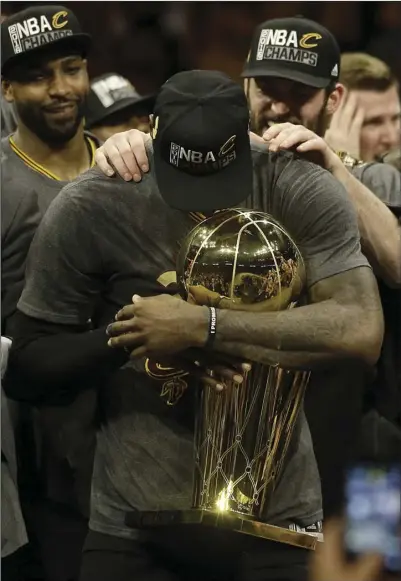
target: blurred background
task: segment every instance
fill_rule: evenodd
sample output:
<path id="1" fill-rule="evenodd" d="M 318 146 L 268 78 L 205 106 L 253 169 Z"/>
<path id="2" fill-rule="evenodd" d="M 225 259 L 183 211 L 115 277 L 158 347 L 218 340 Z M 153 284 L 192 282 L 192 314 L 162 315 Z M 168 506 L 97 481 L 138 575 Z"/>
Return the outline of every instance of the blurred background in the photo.
<path id="1" fill-rule="evenodd" d="M 62 3 L 75 12 L 84 30 L 92 35 L 94 43 L 89 62 L 89 70 L 92 77 L 111 71 L 117 72 L 128 78 L 142 95 L 157 90 L 166 79 L 177 71 L 194 68 L 221 70 L 238 79 L 249 48 L 252 32 L 256 25 L 270 18 L 293 16 L 299 14 L 317 21 L 325 26 L 336 36 L 342 51 L 359 50 L 366 51 L 386 61 L 401 81 L 401 2 L 237 2 L 200 1 L 188 2 L 116 1 L 94 2 L 79 1 Z M 1 3 L 2 18 L 36 3 L 33 2 L 13 2 L 5 1 Z M 40 4 L 55 4 L 59 2 L 40 2 Z"/>

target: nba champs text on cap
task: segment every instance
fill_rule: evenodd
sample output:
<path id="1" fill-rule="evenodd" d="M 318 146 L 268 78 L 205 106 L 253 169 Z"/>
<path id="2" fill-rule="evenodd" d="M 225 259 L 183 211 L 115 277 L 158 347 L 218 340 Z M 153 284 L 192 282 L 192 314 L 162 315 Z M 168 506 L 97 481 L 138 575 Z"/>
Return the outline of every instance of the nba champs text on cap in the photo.
<path id="1" fill-rule="evenodd" d="M 237 205 L 246 199 L 252 190 L 253 176 L 251 152 L 248 129 L 249 125 L 249 113 L 245 94 L 242 88 L 225 74 L 215 71 L 198 70 L 179 73 L 170 78 L 162 87 L 156 99 L 152 132 L 155 172 L 160 193 L 170 206 L 187 211 L 212 211 Z"/>
<path id="2" fill-rule="evenodd" d="M 293 18 L 276 19 L 264 22 L 256 29 L 246 64 L 242 76 L 248 77 L 274 76 L 288 79 L 318 88 L 325 88 L 332 82 L 337 82 L 339 75 L 340 50 L 335 38 L 328 30 L 316 22 L 299 17 Z"/>
<path id="3" fill-rule="evenodd" d="M 62 6 L 44 6 L 37 5 L 12 15 L 1 24 L 2 69 L 7 64 L 15 62 L 24 56 L 44 47 L 62 42 L 67 42 L 85 52 L 89 49 L 91 41 L 90 36 L 82 32 L 78 21 L 72 11 Z"/>

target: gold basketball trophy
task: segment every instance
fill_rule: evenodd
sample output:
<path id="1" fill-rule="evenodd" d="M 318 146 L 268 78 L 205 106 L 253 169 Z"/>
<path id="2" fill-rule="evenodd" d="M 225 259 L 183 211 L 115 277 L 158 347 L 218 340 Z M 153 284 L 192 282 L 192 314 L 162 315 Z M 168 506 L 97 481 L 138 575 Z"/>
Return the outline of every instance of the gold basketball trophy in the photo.
<path id="1" fill-rule="evenodd" d="M 241 384 L 230 382 L 222 393 L 208 387 L 199 388 L 195 433 L 195 464 L 193 498 L 193 509 L 181 513 L 180 522 L 195 523 L 216 526 L 313 550 L 322 535 L 295 531 L 268 524 L 268 513 L 271 499 L 284 467 L 309 377 L 308 372 L 296 372 L 283 369 L 274 363 L 267 365 L 254 363 Z M 255 312 L 278 311 L 295 307 L 304 290 L 305 280 L 304 264 L 300 252 L 289 235 L 270 215 L 259 212 L 235 209 L 217 213 L 196 226 L 183 242 L 177 264 L 177 280 L 185 294 L 218 297 L 213 304 L 219 308 L 250 310 Z"/>

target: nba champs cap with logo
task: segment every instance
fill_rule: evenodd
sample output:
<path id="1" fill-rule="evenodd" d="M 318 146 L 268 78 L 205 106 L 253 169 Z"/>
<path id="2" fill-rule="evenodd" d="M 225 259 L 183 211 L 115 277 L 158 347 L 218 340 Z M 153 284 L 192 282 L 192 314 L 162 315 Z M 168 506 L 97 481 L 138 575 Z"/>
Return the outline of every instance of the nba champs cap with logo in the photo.
<path id="1" fill-rule="evenodd" d="M 293 17 L 266 21 L 258 26 L 253 37 L 250 51 L 241 77 L 249 78 L 266 77 L 270 76 L 288 79 L 316 88 L 325 88 L 330 84 L 338 81 L 340 70 L 340 50 L 335 38 L 326 28 L 315 22 L 301 17 Z"/>
<path id="2" fill-rule="evenodd" d="M 107 73 L 92 80 L 90 92 L 87 100 L 86 127 L 90 129 L 107 121 L 114 114 L 127 112 L 127 114 L 142 116 L 147 116 L 152 113 L 155 97 L 156 96 L 150 95 L 141 96 L 127 78 L 115 73 Z"/>
<path id="3" fill-rule="evenodd" d="M 83 33 L 76 17 L 72 11 L 62 6 L 46 5 L 36 5 L 14 14 L 7 18 L 1 25 L 1 56 L 2 74 L 11 65 L 19 63 L 21 58 L 49 46 L 65 44 L 74 48 L 85 54 L 91 45 L 91 37 L 87 34 Z"/>
<path id="4" fill-rule="evenodd" d="M 225 74 L 216 71 L 194 70 L 179 73 L 170 78 L 162 87 L 156 99 L 151 134 L 153 139 L 154 161 L 156 178 L 160 192 L 167 204 L 177 209 L 188 211 L 212 211 L 237 206 L 246 199 L 252 190 L 253 168 L 248 130 L 249 124 L 249 110 L 243 89 Z"/>

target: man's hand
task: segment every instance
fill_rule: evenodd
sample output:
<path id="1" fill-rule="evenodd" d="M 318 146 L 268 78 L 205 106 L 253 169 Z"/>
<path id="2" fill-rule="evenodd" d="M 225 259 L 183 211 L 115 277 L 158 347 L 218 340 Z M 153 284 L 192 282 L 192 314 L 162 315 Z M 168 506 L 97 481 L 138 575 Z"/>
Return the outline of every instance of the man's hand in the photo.
<path id="1" fill-rule="evenodd" d="M 186 302 L 169 295 L 161 295 L 157 297 L 143 298 L 134 295 L 133 304 L 125 307 L 117 314 L 115 323 L 109 325 L 107 332 L 110 337 L 109 346 L 115 348 L 123 348 L 130 352 L 131 358 L 148 357 L 162 361 L 164 365 L 177 369 L 181 369 L 185 372 L 199 378 L 202 384 L 220 391 L 224 390 L 227 382 L 242 383 L 246 372 L 250 371 L 251 365 L 228 356 L 206 353 L 190 347 L 201 346 L 206 342 L 208 325 L 208 313 L 199 307 L 194 308 Z M 199 334 L 199 339 L 196 338 L 197 317 L 203 330 Z M 166 358 L 166 355 L 177 354 L 179 355 Z"/>
<path id="2" fill-rule="evenodd" d="M 269 145 L 269 151 L 277 151 L 281 149 L 290 149 L 294 148 L 299 154 L 314 154 L 312 160 L 330 171 L 336 166 L 341 166 L 342 164 L 338 157 L 328 145 L 325 140 L 310 130 L 301 125 L 296 125 L 289 123 L 283 123 L 279 124 L 275 124 L 264 133 L 263 138 Z"/>
<path id="3" fill-rule="evenodd" d="M 122 347 L 132 352 L 131 356 L 135 358 L 145 356 L 153 359 L 167 355 L 172 355 L 193 347 L 204 347 L 208 336 L 209 320 L 209 313 L 206 307 L 191 305 L 181 299 L 167 295 L 145 298 L 134 295 L 133 304 L 126 306 L 116 314 L 116 322 L 109 325 L 107 332 L 110 337 L 109 346 L 114 347 Z"/>
<path id="4" fill-rule="evenodd" d="M 320 543 L 313 556 L 310 569 L 310 581 L 378 581 L 383 578 L 381 574 L 382 570 L 382 559 L 379 555 L 367 554 L 360 557 L 355 561 L 351 563 L 347 562 L 344 552 L 343 546 L 344 542 L 343 533 L 343 527 L 341 521 L 333 521 L 328 523 L 324 530 L 324 542 Z"/>
<path id="5" fill-rule="evenodd" d="M 198 353 L 190 350 L 163 361 L 163 365 L 167 363 L 169 367 L 180 370 L 194 378 L 198 378 L 204 387 L 209 387 L 219 392 L 224 391 L 229 383 L 242 384 L 245 378 L 245 374 L 251 370 L 251 365 L 245 362 L 241 363 L 234 358 L 221 355 Z"/>
<path id="6" fill-rule="evenodd" d="M 325 132 L 325 140 L 334 151 L 345 151 L 355 158 L 360 160 L 360 136 L 364 118 L 364 112 L 358 105 L 356 95 L 352 93 L 344 96 L 342 102 L 332 118 L 329 129 Z"/>
<path id="7" fill-rule="evenodd" d="M 149 168 L 148 158 L 145 145 L 151 141 L 151 136 L 136 129 L 131 130 L 115 134 L 107 140 L 95 153 L 95 160 L 101 171 L 106 175 L 110 177 L 114 175 L 116 170 L 124 180 L 129 181 L 132 179 L 137 182 L 141 181 L 142 177 L 142 173 L 146 173 Z"/>

